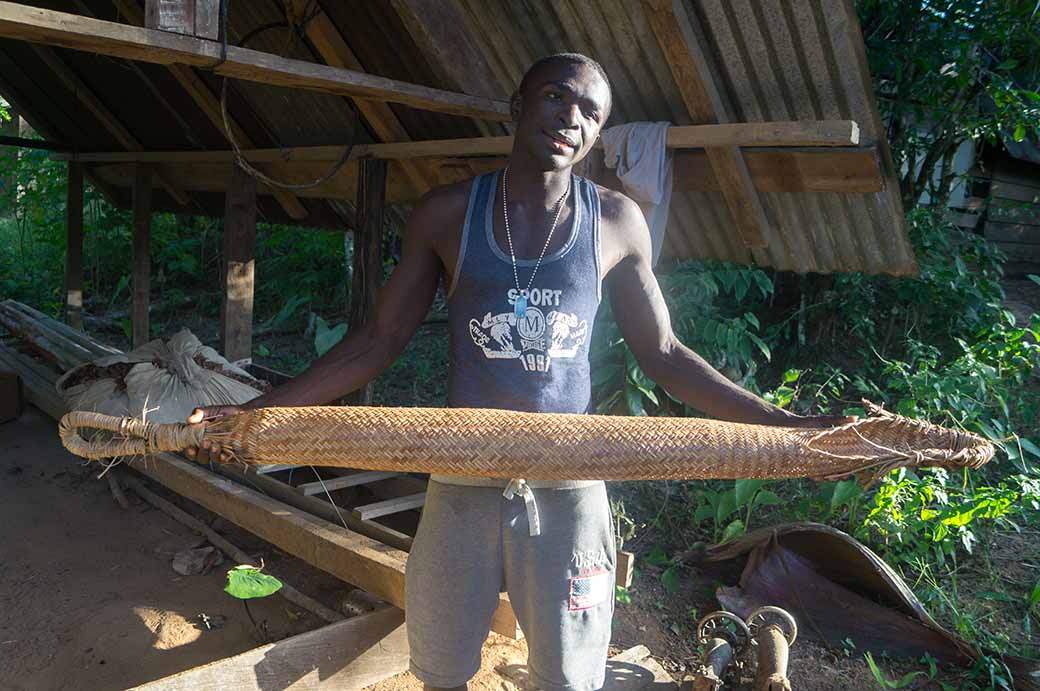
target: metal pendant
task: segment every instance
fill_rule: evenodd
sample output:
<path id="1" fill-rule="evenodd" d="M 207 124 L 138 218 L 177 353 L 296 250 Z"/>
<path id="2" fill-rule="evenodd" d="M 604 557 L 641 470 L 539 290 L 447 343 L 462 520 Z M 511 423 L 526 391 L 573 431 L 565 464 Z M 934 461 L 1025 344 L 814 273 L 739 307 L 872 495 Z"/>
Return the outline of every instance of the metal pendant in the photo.
<path id="1" fill-rule="evenodd" d="M 518 296 L 514 303 L 514 315 L 518 318 L 522 318 L 526 315 L 528 300 L 526 296 Z"/>

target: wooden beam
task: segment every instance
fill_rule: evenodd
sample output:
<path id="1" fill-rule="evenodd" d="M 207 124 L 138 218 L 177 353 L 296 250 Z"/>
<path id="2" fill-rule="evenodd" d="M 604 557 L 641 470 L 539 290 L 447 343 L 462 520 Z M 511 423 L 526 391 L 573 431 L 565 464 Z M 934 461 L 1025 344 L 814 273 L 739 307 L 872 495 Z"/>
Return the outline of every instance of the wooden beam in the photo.
<path id="1" fill-rule="evenodd" d="M 382 252 L 384 208 L 386 195 L 387 165 L 386 160 L 364 159 L 360 165 L 356 203 L 356 214 L 357 224 L 353 234 L 354 246 L 353 271 L 348 320 L 348 330 L 352 332 L 367 322 L 374 307 L 383 272 Z M 368 382 L 365 386 L 347 398 L 353 405 L 372 405 L 372 383 Z"/>
<path id="2" fill-rule="evenodd" d="M 222 136 L 227 137 L 219 100 L 191 68 L 183 65 L 166 65 L 169 71 Z M 308 217 L 308 212 L 297 196 L 286 190 L 275 188 L 267 188 L 292 220 L 302 220 Z M 144 21 L 144 13 L 135 0 L 113 0 L 119 13 L 133 25 L 142 26 Z M 243 147 L 255 148 L 255 142 L 245 132 L 229 111 L 228 116 L 228 124 L 236 141 Z"/>
<path id="3" fill-rule="evenodd" d="M 150 236 L 152 185 L 152 171 L 149 164 L 136 164 L 133 189 L 132 263 L 132 302 L 131 306 L 132 346 L 136 348 L 150 341 L 149 311 L 150 267 Z"/>
<path id="4" fill-rule="evenodd" d="M 53 151 L 57 152 L 70 151 L 69 147 L 53 142 L 16 136 L 10 136 L 4 135 L 0 137 L 0 146 Z M 17 113 L 13 113 L 14 121 L 17 122 L 18 118 Z"/>
<path id="5" fill-rule="evenodd" d="M 436 76 L 439 83 L 453 89 L 470 94 L 495 95 L 505 91 L 488 66 L 487 61 L 473 42 L 474 29 L 470 26 L 467 18 L 454 3 L 441 0 L 391 0 L 391 4 L 425 60 Z M 487 123 L 478 121 L 474 123 L 483 136 L 491 136 L 503 131 L 501 127 L 489 127 Z"/>
<path id="6" fill-rule="evenodd" d="M 75 96 L 119 142 L 123 146 L 130 151 L 143 151 L 144 147 L 139 142 L 89 88 L 60 58 L 52 49 L 40 46 L 32 46 L 41 59 Z M 157 171 L 157 177 L 178 204 L 185 205 L 189 203 L 190 198 L 164 175 L 161 171 Z"/>
<path id="7" fill-rule="evenodd" d="M 743 154 L 756 187 L 761 192 L 811 192 L 868 193 L 883 190 L 876 146 L 843 149 L 825 148 L 793 149 L 743 149 Z M 705 151 L 677 151 L 673 159 L 675 190 L 719 192 L 721 188 Z M 224 193 L 231 167 L 229 163 L 168 163 L 165 168 L 189 191 Z M 301 197 L 355 201 L 357 192 L 357 166 L 348 165 L 322 186 L 300 191 Z M 502 168 L 507 161 L 504 157 L 437 159 L 431 161 L 435 169 L 459 170 L 459 179 Z M 321 175 L 327 168 L 328 163 L 307 161 L 266 164 L 282 179 L 304 181 Z M 415 202 L 418 194 L 395 173 L 396 162 L 391 162 L 386 199 L 387 204 Z M 133 162 L 97 166 L 95 175 L 110 185 L 128 186 L 133 180 Z M 620 190 L 613 172 L 608 170 L 601 184 Z M 265 187 L 259 193 L 270 193 Z"/>
<path id="8" fill-rule="evenodd" d="M 644 0 L 643 5 L 648 21 L 669 66 L 693 122 L 729 123 L 727 109 L 710 71 L 707 59 L 682 0 Z M 747 248 L 761 248 L 767 246 L 766 233 L 769 223 L 743 156 L 736 146 L 708 147 L 707 152 L 738 233 Z"/>
<path id="9" fill-rule="evenodd" d="M 384 608 L 298 635 L 227 658 L 199 666 L 134 688 L 138 691 L 217 691 L 225 689 L 240 691 L 265 691 L 290 688 L 296 691 L 358 691 L 408 669 L 409 651 L 403 613 L 397 608 Z"/>
<path id="10" fill-rule="evenodd" d="M 426 492 L 397 497 L 352 508 L 353 515 L 360 520 L 371 520 L 375 518 L 420 508 L 425 504 Z"/>
<path id="11" fill-rule="evenodd" d="M 225 358 L 234 363 L 250 360 L 252 352 L 252 340 L 255 261 L 254 252 L 256 229 L 257 195 L 255 179 L 237 165 L 233 165 L 230 182 L 225 196 L 224 243 L 224 279 L 221 318 L 221 348 Z"/>
<path id="12" fill-rule="evenodd" d="M 685 150 L 726 146 L 795 148 L 816 147 L 853 148 L 859 142 L 859 127 L 851 120 L 748 123 L 682 126 L 670 127 L 667 137 L 668 149 Z M 349 161 L 369 158 L 402 161 L 411 159 L 480 156 L 506 156 L 512 151 L 513 136 L 498 136 L 357 145 L 351 150 Z M 228 162 L 235 159 L 232 151 L 179 151 L 58 153 L 51 156 L 56 160 L 77 160 L 93 162 L 146 161 L 160 163 L 187 162 Z M 244 159 L 255 163 L 296 161 L 333 162 L 339 160 L 344 150 L 343 146 L 316 146 L 242 150 Z M 602 142 L 596 147 L 602 150 Z"/>
<path id="13" fill-rule="evenodd" d="M 304 32 L 327 65 L 362 72 L 364 68 L 328 15 L 318 5 L 318 12 L 305 23 Z M 362 99 L 351 99 L 354 105 L 369 128 L 381 142 L 406 142 L 411 139 L 403 124 L 391 108 L 384 102 Z M 404 173 L 420 196 L 430 189 L 430 174 L 422 164 L 410 163 L 403 167 Z M 291 14 L 290 24 L 303 17 L 311 4 L 310 0 L 289 0 L 288 9 Z"/>
<path id="14" fill-rule="evenodd" d="M 374 99 L 405 104 L 415 108 L 470 117 L 504 121 L 510 119 L 508 102 L 445 91 L 339 68 L 286 58 L 230 45 L 222 57 L 222 43 L 89 18 L 5 1 L 0 3 L 0 36 L 158 64 L 182 64 L 198 67 L 210 67 L 219 75 L 278 86 L 308 89 L 345 96 Z"/>
<path id="15" fill-rule="evenodd" d="M 74 161 L 69 161 L 67 165 L 66 224 L 66 254 L 63 295 L 65 307 L 65 317 L 68 324 L 79 331 L 83 329 L 82 309 L 83 301 L 83 165 Z"/>

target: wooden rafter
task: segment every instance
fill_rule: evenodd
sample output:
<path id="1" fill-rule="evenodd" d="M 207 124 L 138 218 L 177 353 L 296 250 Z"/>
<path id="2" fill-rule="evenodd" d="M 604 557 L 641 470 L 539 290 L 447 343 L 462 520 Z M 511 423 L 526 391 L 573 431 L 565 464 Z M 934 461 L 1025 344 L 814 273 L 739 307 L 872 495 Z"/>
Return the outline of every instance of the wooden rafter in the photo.
<path id="1" fill-rule="evenodd" d="M 65 85 L 73 94 L 95 117 L 116 140 L 129 151 L 144 151 L 143 146 L 80 78 L 70 69 L 52 49 L 42 46 L 32 46 L 36 53 L 47 66 Z M 176 201 L 183 206 L 189 204 L 190 198 L 162 171 L 156 171 L 156 177 Z"/>
<path id="2" fill-rule="evenodd" d="M 200 78 L 188 66 L 172 64 L 167 66 L 171 74 L 221 134 L 226 137 L 223 118 L 219 101 Z M 297 196 L 285 190 L 270 188 L 272 194 L 291 219 L 302 220 L 308 216 L 308 211 Z M 129 22 L 137 26 L 143 25 L 145 14 L 135 0 L 113 0 L 120 13 Z M 243 146 L 254 148 L 255 144 L 229 112 L 228 123 L 236 140 Z"/>
<path id="3" fill-rule="evenodd" d="M 472 31 L 466 17 L 454 3 L 441 0 L 390 0 L 393 8 L 442 85 L 470 94 L 494 95 L 502 90 L 501 85 L 491 71 L 479 49 L 473 44 Z M 487 123 L 478 120 L 474 123 L 483 136 L 493 136 L 502 132 L 500 127 L 489 127 Z"/>
<path id="4" fill-rule="evenodd" d="M 707 58 L 681 0 L 642 0 L 649 24 L 668 63 L 690 117 L 696 123 L 727 123 L 730 119 L 724 102 L 708 66 Z M 707 148 L 706 151 L 739 234 L 745 246 L 753 249 L 767 246 L 766 233 L 769 223 L 740 148 L 732 145 Z"/>
<path id="5" fill-rule="evenodd" d="M 327 65 L 362 72 L 363 66 L 329 17 L 322 10 L 307 21 L 304 28 L 305 34 Z M 351 99 L 354 105 L 373 134 L 382 142 L 410 142 L 410 137 L 403 124 L 386 102 L 362 99 Z M 419 194 L 425 193 L 430 187 L 431 172 L 419 163 L 409 163 L 403 166 L 404 173 Z M 290 0 L 288 5 L 291 25 L 306 11 L 310 0 Z"/>
<path id="6" fill-rule="evenodd" d="M 228 45 L 225 52 L 219 42 L 99 20 L 5 1 L 0 3 L 0 36 L 160 64 L 179 64 L 210 68 L 219 75 L 278 86 L 309 89 L 332 94 L 401 103 L 416 108 L 489 120 L 507 120 L 509 116 L 508 102 L 440 90 L 335 67 L 284 58 L 267 53 Z"/>

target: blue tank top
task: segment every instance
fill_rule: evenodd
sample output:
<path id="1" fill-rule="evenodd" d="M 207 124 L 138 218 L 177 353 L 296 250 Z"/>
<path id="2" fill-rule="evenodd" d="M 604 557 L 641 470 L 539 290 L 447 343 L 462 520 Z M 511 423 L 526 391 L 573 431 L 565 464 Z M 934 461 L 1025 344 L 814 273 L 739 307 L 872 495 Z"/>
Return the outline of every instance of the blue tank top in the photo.
<path id="1" fill-rule="evenodd" d="M 572 177 L 573 212 L 567 225 L 556 228 L 568 235 L 561 249 L 543 258 L 527 298 L 526 312 L 518 317 L 513 313 L 517 295 L 524 292 L 537 260 L 517 259 L 517 269 L 521 291 L 516 288 L 510 255 L 497 245 L 492 224 L 497 189 L 501 188 L 501 173 L 495 172 L 476 177 L 472 185 L 454 279 L 448 293 L 450 356 L 448 404 L 453 407 L 481 407 L 535 412 L 586 413 L 590 406 L 589 344 L 601 295 L 600 266 L 600 209 L 598 192 L 593 182 L 577 176 Z"/>

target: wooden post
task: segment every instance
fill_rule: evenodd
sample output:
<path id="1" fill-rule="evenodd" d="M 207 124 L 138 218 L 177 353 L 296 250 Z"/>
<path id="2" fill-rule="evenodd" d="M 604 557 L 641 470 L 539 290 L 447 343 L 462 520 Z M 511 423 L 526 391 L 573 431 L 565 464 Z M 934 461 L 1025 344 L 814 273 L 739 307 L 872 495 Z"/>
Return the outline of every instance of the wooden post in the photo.
<path id="1" fill-rule="evenodd" d="M 67 323 L 78 331 L 83 329 L 82 309 L 83 305 L 83 167 L 79 161 L 68 161 L 67 166 L 66 229 L 66 255 L 63 298 Z"/>
<path id="2" fill-rule="evenodd" d="M 383 215 L 387 174 L 387 161 L 374 159 L 361 159 L 356 202 L 356 226 L 354 230 L 354 245 L 353 276 L 349 309 L 348 330 L 352 331 L 366 322 L 375 305 L 376 294 L 381 283 L 383 270 L 382 261 Z M 357 405 L 372 405 L 372 385 L 370 383 L 347 397 L 344 401 Z"/>
<path id="3" fill-rule="evenodd" d="M 131 321 L 132 325 L 132 346 L 136 348 L 150 341 L 149 320 L 150 251 L 149 247 L 152 192 L 152 168 L 146 164 L 136 164 L 133 189 L 132 290 Z"/>
<path id="4" fill-rule="evenodd" d="M 256 227 L 257 191 L 255 179 L 238 165 L 232 165 L 233 171 L 226 195 L 224 230 L 224 271 L 223 298 L 221 316 L 221 348 L 225 357 L 232 362 L 250 360 L 252 351 L 252 331 L 254 288 L 254 251 Z"/>

